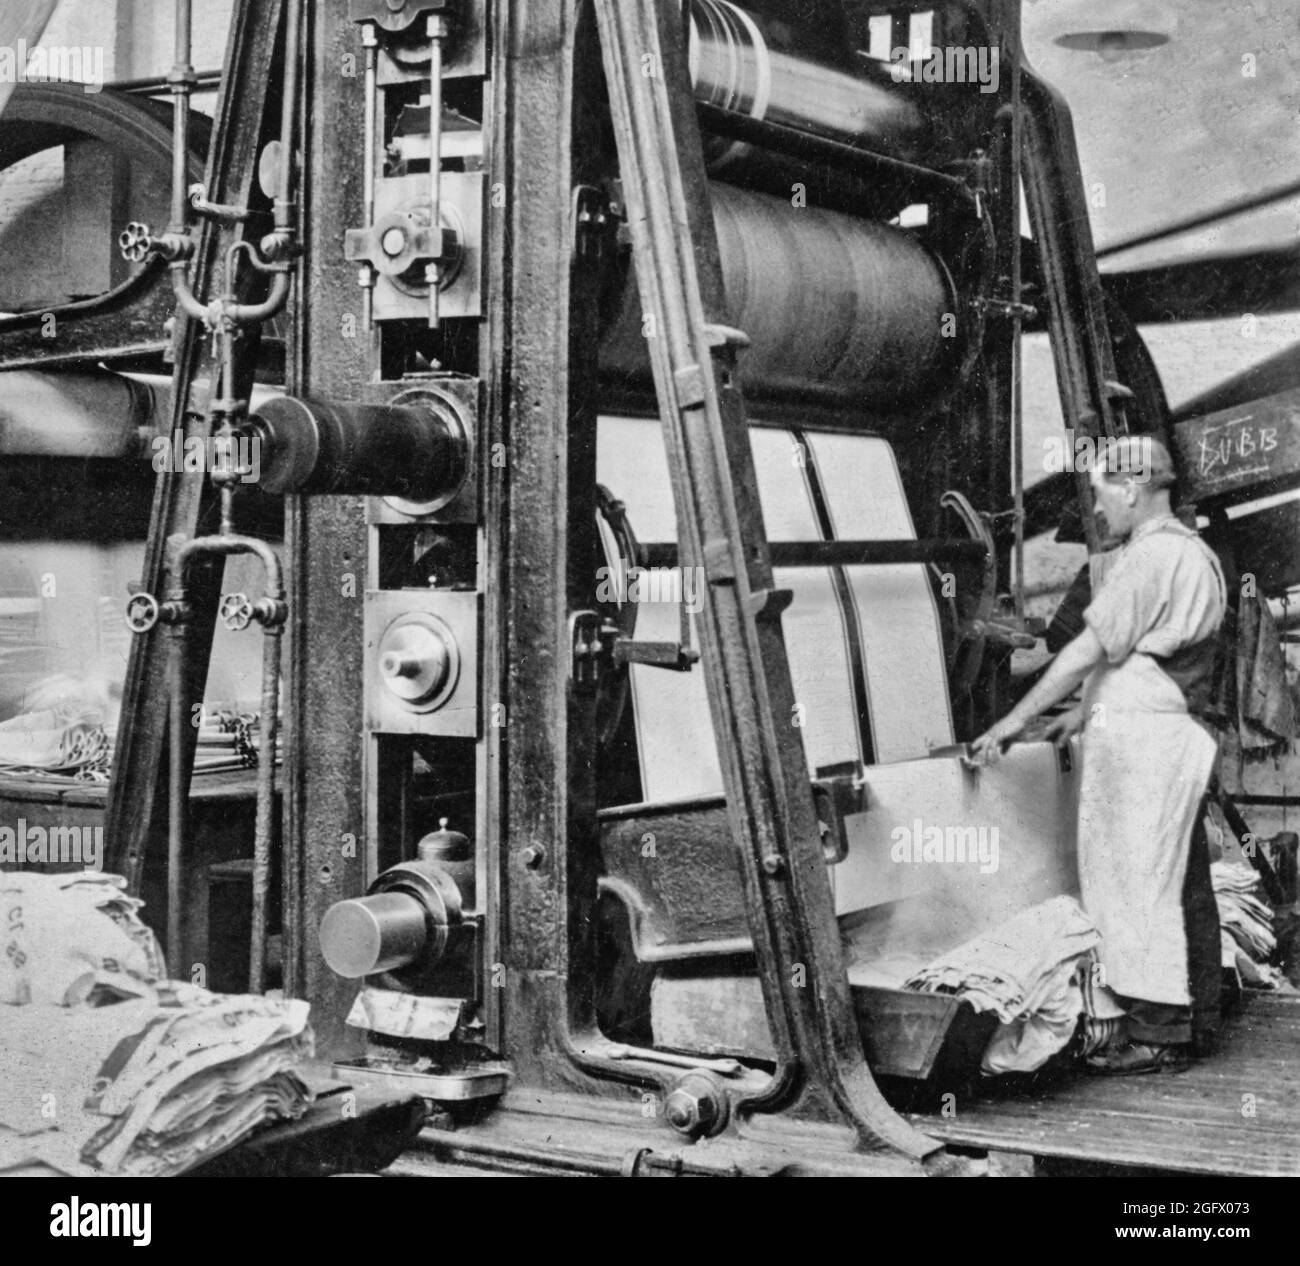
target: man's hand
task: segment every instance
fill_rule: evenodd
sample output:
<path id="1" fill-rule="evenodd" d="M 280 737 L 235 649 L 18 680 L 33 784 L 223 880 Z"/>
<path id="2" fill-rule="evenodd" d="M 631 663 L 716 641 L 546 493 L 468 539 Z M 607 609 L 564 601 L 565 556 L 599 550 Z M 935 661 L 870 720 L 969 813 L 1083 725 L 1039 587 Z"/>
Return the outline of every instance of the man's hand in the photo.
<path id="1" fill-rule="evenodd" d="M 1014 714 L 1010 714 L 991 727 L 971 743 L 971 758 L 974 763 L 980 765 L 992 765 L 999 759 L 1004 745 L 1008 744 L 1023 732 L 1025 723 L 1015 718 Z"/>
<path id="2" fill-rule="evenodd" d="M 1043 735 L 1044 739 L 1054 742 L 1058 747 L 1064 747 L 1075 736 L 1082 732 L 1085 722 L 1085 715 L 1082 703 L 1074 708 L 1052 719 L 1045 729 Z"/>

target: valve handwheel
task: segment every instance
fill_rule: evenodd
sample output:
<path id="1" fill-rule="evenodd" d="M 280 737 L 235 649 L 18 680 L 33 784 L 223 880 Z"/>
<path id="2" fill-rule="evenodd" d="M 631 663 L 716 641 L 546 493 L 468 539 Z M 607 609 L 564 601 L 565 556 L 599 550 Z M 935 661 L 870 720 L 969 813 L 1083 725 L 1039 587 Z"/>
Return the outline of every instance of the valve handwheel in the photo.
<path id="1" fill-rule="evenodd" d="M 240 631 L 248 627 L 253 618 L 254 609 L 246 594 L 240 593 L 223 595 L 219 611 L 221 619 L 227 628 L 233 631 Z"/>
<path id="2" fill-rule="evenodd" d="M 125 615 L 127 625 L 132 632 L 143 633 L 152 629 L 158 622 L 160 615 L 160 607 L 156 598 L 151 594 L 142 592 L 133 595 L 128 602 Z"/>
<path id="3" fill-rule="evenodd" d="M 139 221 L 131 221 L 119 236 L 118 240 L 120 251 L 124 259 L 132 263 L 141 263 L 147 258 L 152 242 L 152 236 L 149 226 Z"/>

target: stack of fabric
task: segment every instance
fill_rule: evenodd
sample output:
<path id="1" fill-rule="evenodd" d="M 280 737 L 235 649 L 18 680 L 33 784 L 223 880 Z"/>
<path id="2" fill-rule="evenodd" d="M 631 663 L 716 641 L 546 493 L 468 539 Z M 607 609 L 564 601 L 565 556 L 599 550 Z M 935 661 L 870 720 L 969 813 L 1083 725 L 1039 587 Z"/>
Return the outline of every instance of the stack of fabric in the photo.
<path id="1" fill-rule="evenodd" d="M 1220 916 L 1222 960 L 1223 966 L 1234 970 L 1245 984 L 1261 988 L 1287 988 L 1284 975 L 1266 962 L 1276 949 L 1272 909 L 1259 897 L 1260 880 L 1256 871 L 1248 864 L 1217 861 L 1211 865 L 1212 882 Z"/>
<path id="2" fill-rule="evenodd" d="M 69 774 L 106 770 L 110 756 L 110 745 L 101 714 L 92 710 L 61 706 L 22 714 L 0 724 L 0 772 L 17 773 L 43 772 Z"/>
<path id="3" fill-rule="evenodd" d="M 934 961 L 908 979 L 904 987 L 917 991 L 950 993 L 962 997 L 978 1011 L 993 1011 L 1001 1022 L 983 1056 L 982 1069 L 987 1074 L 1035 1070 L 1069 1043 L 1086 1008 L 1080 985 L 1081 975 L 1089 970 L 1100 935 L 1091 920 L 1071 897 L 1057 897 L 1032 907 L 992 931 L 971 940 Z"/>
<path id="4" fill-rule="evenodd" d="M 53 874 L 22 872 L 0 873 L 0 1004 L 69 1006 L 86 1000 L 98 982 L 108 983 L 118 977 L 145 984 L 166 977 L 162 952 L 154 934 L 137 916 L 143 902 L 127 896 L 125 879 L 115 875 L 84 871 Z"/>
<path id="5" fill-rule="evenodd" d="M 161 1176 L 179 1173 L 237 1143 L 264 1122 L 300 1117 L 311 1097 L 296 1068 L 312 1053 L 307 1003 L 266 997 L 217 995 L 191 984 L 165 980 L 157 944 L 115 876 L 0 874 L 0 1135 L 0 1174 L 119 1174 Z"/>

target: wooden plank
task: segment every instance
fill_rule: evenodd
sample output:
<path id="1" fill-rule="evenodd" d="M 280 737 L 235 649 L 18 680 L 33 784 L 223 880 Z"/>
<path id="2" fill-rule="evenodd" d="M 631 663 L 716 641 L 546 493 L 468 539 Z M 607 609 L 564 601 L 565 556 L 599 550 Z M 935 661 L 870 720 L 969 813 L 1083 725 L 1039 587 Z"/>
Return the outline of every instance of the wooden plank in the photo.
<path id="1" fill-rule="evenodd" d="M 1174 440 L 1182 478 L 1182 494 L 1192 501 L 1266 487 L 1273 490 L 1300 480 L 1300 387 L 1249 403 L 1185 421 L 1174 428 Z"/>
<path id="2" fill-rule="evenodd" d="M 947 1143 L 1081 1161 L 1202 1174 L 1300 1175 L 1300 1070 L 1293 1056 L 1300 1030 L 1300 998 L 1251 996 L 1245 1012 L 1227 1021 L 1220 1054 L 1197 1063 L 1184 1074 L 1111 1079 L 1077 1075 L 1026 1093 L 1023 1082 L 990 1083 L 981 1099 L 957 1105 L 957 1115 L 947 1118 L 916 1114 L 915 1122 Z"/>

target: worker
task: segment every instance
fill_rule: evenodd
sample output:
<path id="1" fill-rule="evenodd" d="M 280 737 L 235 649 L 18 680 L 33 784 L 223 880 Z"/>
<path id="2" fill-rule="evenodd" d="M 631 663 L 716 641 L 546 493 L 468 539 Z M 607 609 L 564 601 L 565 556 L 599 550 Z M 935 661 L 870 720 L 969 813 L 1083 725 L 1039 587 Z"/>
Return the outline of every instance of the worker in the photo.
<path id="1" fill-rule="evenodd" d="M 1088 1061 L 1095 1072 L 1116 1075 L 1181 1070 L 1191 1061 L 1192 1019 L 1183 895 L 1192 835 L 1217 753 L 1213 732 L 1194 715 L 1209 697 L 1226 601 L 1223 573 L 1212 551 L 1172 513 L 1170 495 L 1174 474 L 1167 448 L 1150 436 L 1127 436 L 1103 442 L 1090 476 L 1099 531 L 1124 543 L 1083 617 L 1084 629 L 1062 649 L 1041 679 L 1010 712 L 973 743 L 973 759 L 991 764 L 1031 720 L 1084 685 L 1082 703 L 1048 728 L 1058 742 L 1082 732 L 1083 765 L 1078 812 L 1078 862 L 1082 902 L 1101 932 L 1102 982 L 1118 996 L 1128 1015 L 1120 1038 Z"/>

